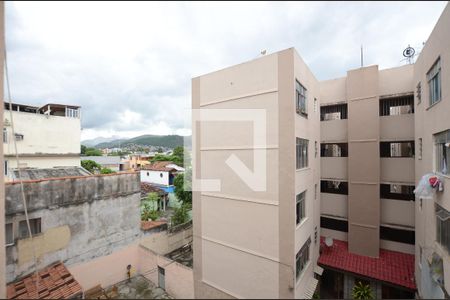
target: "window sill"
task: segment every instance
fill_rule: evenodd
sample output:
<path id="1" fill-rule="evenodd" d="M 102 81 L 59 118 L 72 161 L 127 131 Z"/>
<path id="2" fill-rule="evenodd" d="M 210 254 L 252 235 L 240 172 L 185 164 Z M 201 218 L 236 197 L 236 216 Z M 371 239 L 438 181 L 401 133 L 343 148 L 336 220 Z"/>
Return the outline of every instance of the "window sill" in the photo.
<path id="1" fill-rule="evenodd" d="M 296 225 L 296 230 L 297 230 L 304 225 L 309 218 L 307 217 L 303 217 L 305 218 L 301 219 L 300 223 Z"/>
<path id="2" fill-rule="evenodd" d="M 438 104 L 443 100 L 441 99 L 432 104 L 427 107 L 426 110 L 427 112 L 429 110 Z"/>
<path id="3" fill-rule="evenodd" d="M 16 245 L 14 244 L 16 243 L 12 243 L 11 244 L 7 244 L 4 246 L 8 247 Z"/>
<path id="4" fill-rule="evenodd" d="M 450 174 L 444 174 L 440 172 L 436 172 L 436 174 L 440 176 L 450 180 Z"/>
<path id="5" fill-rule="evenodd" d="M 306 167 L 304 168 L 296 169 L 296 172 L 299 172 L 309 170 L 312 168 L 310 167 Z"/>

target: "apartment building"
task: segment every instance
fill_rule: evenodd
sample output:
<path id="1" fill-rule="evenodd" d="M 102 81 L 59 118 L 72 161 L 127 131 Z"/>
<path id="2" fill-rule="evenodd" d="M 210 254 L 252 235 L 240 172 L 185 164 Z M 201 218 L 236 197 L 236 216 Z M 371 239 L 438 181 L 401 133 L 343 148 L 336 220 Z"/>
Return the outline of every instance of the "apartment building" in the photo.
<path id="1" fill-rule="evenodd" d="M 448 37 L 450 25 L 450 7 L 448 4 L 415 63 L 381 71 L 377 65 L 350 70 L 345 77 L 318 82 L 295 50 L 289 49 L 192 79 L 192 115 L 202 115 L 193 119 L 193 182 L 218 179 L 221 187 L 214 191 L 199 187 L 193 192 L 194 222 L 194 288 L 196 297 L 265 298 L 310 298 L 314 290 L 323 292 L 322 297 L 337 298 L 350 298 L 353 287 L 358 281 L 369 284 L 376 298 L 448 297 L 450 285 L 450 197 L 448 193 L 450 145 L 450 90 L 450 41 Z M 264 152 L 267 187 L 264 191 L 252 189 L 230 162 L 237 157 L 249 168 L 256 168 L 257 161 L 252 160 L 260 150 Z M 443 183 L 444 191 L 437 191 L 432 199 L 422 199 L 413 193 L 423 175 L 434 171 Z M 265 111 L 265 144 L 255 144 L 256 135 L 262 133 L 252 126 L 251 116 L 258 114 L 258 108 Z M 248 122 L 232 119 L 229 110 L 234 110 L 236 115 L 248 108 Z M 320 289 L 316 289 L 316 278 L 320 276 Z M 219 117 L 222 109 L 224 117 Z"/>
<path id="2" fill-rule="evenodd" d="M 13 170 L 18 167 L 15 157 L 15 153 L 14 138 L 17 145 L 17 151 L 19 155 L 21 168 L 48 168 L 65 166 L 80 166 L 80 145 L 81 125 L 80 121 L 81 113 L 81 108 L 78 106 L 59 104 L 47 104 L 41 107 L 32 106 L 13 103 L 11 111 L 9 103 L 4 103 L 3 146 L 4 159 L 3 168 L 3 174 L 8 182 L 14 179 Z M 14 123 L 14 135 L 12 131 L 11 113 Z"/>
<path id="3" fill-rule="evenodd" d="M 193 109 L 199 109 L 207 115 L 217 110 L 228 111 L 228 117 L 232 120 L 234 115 L 248 115 L 248 120 L 235 121 L 215 120 L 193 124 L 193 139 L 194 173 L 193 186 L 199 177 L 203 179 L 220 179 L 221 189 L 214 191 L 194 191 L 193 199 L 194 247 L 194 288 L 196 297 L 277 298 L 310 298 L 317 284 L 314 274 L 319 253 L 320 206 L 318 189 L 320 184 L 320 156 L 319 152 L 320 132 L 319 124 L 320 114 L 318 101 L 320 94 L 319 83 L 293 48 L 193 79 L 192 87 Z M 256 189 L 241 180 L 240 174 L 227 165 L 227 160 L 235 154 L 246 166 L 263 165 L 265 189 Z M 255 124 L 251 121 L 252 113 L 262 112 L 266 124 Z M 265 144 L 255 144 L 254 133 L 266 140 Z M 261 156 L 259 161 L 253 161 L 253 154 Z M 262 132 L 257 130 L 262 125 L 266 130 Z"/>

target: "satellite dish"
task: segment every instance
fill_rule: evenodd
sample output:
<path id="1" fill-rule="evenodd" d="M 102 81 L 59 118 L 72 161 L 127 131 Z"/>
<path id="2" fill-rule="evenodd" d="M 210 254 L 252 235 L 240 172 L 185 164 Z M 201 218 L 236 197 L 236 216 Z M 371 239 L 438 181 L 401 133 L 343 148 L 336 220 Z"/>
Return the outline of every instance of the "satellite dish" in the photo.
<path id="1" fill-rule="evenodd" d="M 327 247 L 331 247 L 333 244 L 333 239 L 330 237 L 326 237 L 325 240 L 325 244 Z"/>
<path id="2" fill-rule="evenodd" d="M 414 56 L 415 52 L 414 48 L 413 48 L 409 46 L 403 51 L 403 56 L 407 58 L 410 58 Z"/>

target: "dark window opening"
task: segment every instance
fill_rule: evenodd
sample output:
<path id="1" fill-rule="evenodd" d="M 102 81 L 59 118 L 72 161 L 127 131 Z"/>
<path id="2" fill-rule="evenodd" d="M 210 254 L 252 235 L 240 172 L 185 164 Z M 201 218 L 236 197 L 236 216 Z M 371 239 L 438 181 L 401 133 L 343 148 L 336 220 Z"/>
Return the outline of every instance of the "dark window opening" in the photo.
<path id="1" fill-rule="evenodd" d="M 339 105 L 334 105 L 322 106 L 320 109 L 320 113 L 321 121 L 336 120 L 343 119 L 347 119 L 347 104 L 337 104 Z"/>
<path id="2" fill-rule="evenodd" d="M 380 197 L 386 199 L 392 199 L 401 200 L 414 201 L 415 199 L 414 191 L 415 187 L 413 186 L 408 185 L 390 184 L 380 184 Z"/>
<path id="3" fill-rule="evenodd" d="M 413 230 L 409 230 L 393 228 L 384 226 L 380 226 L 380 239 L 385 240 L 403 243 L 414 245 L 415 243 L 415 231 Z"/>
<path id="4" fill-rule="evenodd" d="M 337 194 L 348 195 L 348 182 L 341 181 L 337 181 L 321 180 L 321 193 L 328 193 Z"/>
<path id="5" fill-rule="evenodd" d="M 400 142 L 380 142 L 380 156 L 383 157 L 414 157 L 415 153 L 415 145 L 414 141 L 404 141 Z"/>
<path id="6" fill-rule="evenodd" d="M 306 196 L 305 198 L 306 191 L 301 193 L 296 196 L 296 223 L 297 225 L 300 224 L 301 220 L 302 220 L 306 217 L 305 212 L 306 200 L 305 202 Z"/>
<path id="7" fill-rule="evenodd" d="M 35 235 L 41 233 L 41 218 L 37 218 L 33 219 L 29 219 L 31 231 L 32 235 Z M 19 222 L 19 237 L 22 238 L 29 238 L 29 233 L 27 224 L 26 220 L 24 220 Z"/>
<path id="8" fill-rule="evenodd" d="M 344 232 L 348 232 L 348 221 L 346 220 L 344 220 L 332 218 L 321 216 L 320 219 L 320 224 L 321 228 L 325 228 L 327 229 L 339 231 Z"/>
<path id="9" fill-rule="evenodd" d="M 407 114 L 414 114 L 414 95 L 408 95 L 406 96 L 396 97 L 390 98 L 380 99 L 379 106 L 379 115 L 382 116 L 398 115 Z"/>
<path id="10" fill-rule="evenodd" d="M 321 146 L 321 157 L 348 157 L 348 144 L 346 143 L 322 143 Z"/>

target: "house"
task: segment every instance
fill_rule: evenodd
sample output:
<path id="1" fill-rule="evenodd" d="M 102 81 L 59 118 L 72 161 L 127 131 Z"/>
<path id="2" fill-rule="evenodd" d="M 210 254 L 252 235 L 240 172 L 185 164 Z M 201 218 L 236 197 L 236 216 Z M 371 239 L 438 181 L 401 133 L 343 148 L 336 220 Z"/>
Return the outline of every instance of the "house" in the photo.
<path id="1" fill-rule="evenodd" d="M 160 210 L 165 211 L 167 206 L 168 206 L 169 201 L 168 192 L 167 192 L 163 189 L 162 188 L 150 183 L 146 182 L 141 182 L 141 199 L 145 199 L 150 193 L 154 193 L 158 194 L 159 198 L 159 200 L 157 204 L 156 205 L 156 210 Z"/>
<path id="2" fill-rule="evenodd" d="M 17 149 L 21 168 L 44 168 L 80 166 L 80 140 L 81 128 L 80 124 L 81 108 L 75 105 L 57 104 L 47 104 L 41 107 L 14 103 L 10 107 L 9 103 L 4 103 L 3 146 L 4 163 L 3 170 L 6 181 L 11 180 L 12 176 L 12 170 L 18 167 L 15 155 L 14 140 L 17 145 Z M 15 132 L 12 132 L 11 115 L 13 117 Z"/>
<path id="3" fill-rule="evenodd" d="M 81 161 L 86 160 L 91 160 L 95 162 L 101 166 L 103 168 L 108 168 L 115 172 L 122 171 L 123 171 L 124 168 L 120 156 L 82 156 L 80 157 Z"/>
<path id="4" fill-rule="evenodd" d="M 185 169 L 169 161 L 158 161 L 141 167 L 140 173 L 141 177 L 141 182 L 146 182 L 162 186 L 167 187 L 173 186 L 175 176 L 180 173 L 184 172 Z"/>
<path id="5" fill-rule="evenodd" d="M 311 298 L 315 292 L 326 298 L 350 298 L 352 289 L 358 281 L 368 284 L 376 298 L 448 298 L 450 289 L 450 187 L 449 167 L 450 153 L 450 44 L 450 4 L 444 11 L 414 64 L 381 70 L 375 65 L 349 70 L 345 77 L 322 81 L 317 80 L 306 64 L 293 48 L 278 52 L 192 79 L 192 116 L 206 116 L 210 119 L 193 119 L 198 125 L 193 132 L 193 184 L 220 182 L 193 193 L 194 252 L 194 290 L 196 298 Z M 435 173 L 433 195 L 425 197 L 414 193 L 422 177 L 429 172 Z M 242 164 L 264 173 L 263 188 L 245 179 L 249 173 Z M 254 144 L 254 137 L 266 137 L 264 142 Z M 262 110 L 264 123 L 258 123 L 258 115 Z M 211 119 L 220 108 L 220 119 Z"/>

